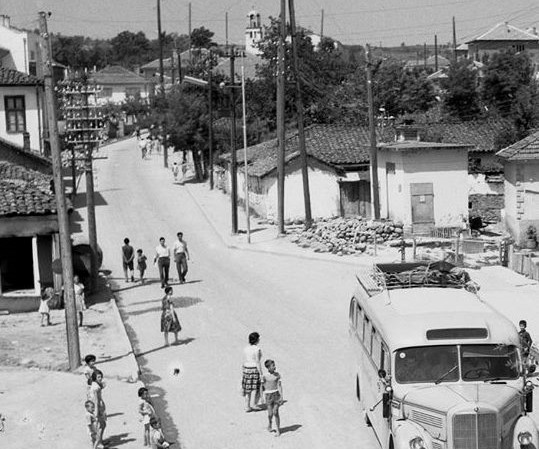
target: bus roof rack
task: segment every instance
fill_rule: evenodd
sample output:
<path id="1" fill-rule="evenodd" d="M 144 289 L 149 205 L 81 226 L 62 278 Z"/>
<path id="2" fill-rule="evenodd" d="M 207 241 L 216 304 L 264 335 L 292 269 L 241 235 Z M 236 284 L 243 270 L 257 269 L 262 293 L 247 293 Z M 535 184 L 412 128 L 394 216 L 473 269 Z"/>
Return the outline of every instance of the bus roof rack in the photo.
<path id="1" fill-rule="evenodd" d="M 411 288 L 439 287 L 448 288 L 464 288 L 475 293 L 479 290 L 478 285 L 472 282 L 469 275 L 465 270 L 445 261 L 441 261 L 433 262 L 425 261 L 423 262 L 374 264 L 372 268 L 361 271 L 356 275 L 357 280 L 368 295 L 372 296 L 381 292 L 394 289 Z"/>

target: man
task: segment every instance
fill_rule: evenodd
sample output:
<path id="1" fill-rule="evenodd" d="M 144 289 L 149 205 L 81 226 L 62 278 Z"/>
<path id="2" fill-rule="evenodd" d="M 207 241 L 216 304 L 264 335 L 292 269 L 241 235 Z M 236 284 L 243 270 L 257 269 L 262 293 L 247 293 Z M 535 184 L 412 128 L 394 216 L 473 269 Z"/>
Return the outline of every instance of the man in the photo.
<path id="1" fill-rule="evenodd" d="M 143 159 L 147 158 L 146 157 L 148 141 L 145 137 L 140 139 L 138 145 L 141 151 L 142 160 Z"/>
<path id="2" fill-rule="evenodd" d="M 179 282 L 182 284 L 185 283 L 185 278 L 188 270 L 188 266 L 187 262 L 190 258 L 188 249 L 187 244 L 183 239 L 183 233 L 178 231 L 177 236 L 178 240 L 174 243 L 174 257 L 179 278 Z"/>
<path id="3" fill-rule="evenodd" d="M 131 281 L 134 282 L 134 262 L 133 264 L 135 254 L 134 249 L 130 244 L 130 240 L 126 237 L 124 240 L 124 245 L 122 246 L 123 268 L 124 273 L 126 282 L 129 282 L 128 271 L 129 269 Z"/>
<path id="4" fill-rule="evenodd" d="M 156 254 L 154 259 L 154 263 L 157 263 L 160 277 L 161 284 L 161 288 L 164 288 L 168 286 L 169 275 L 170 259 L 170 249 L 166 246 L 164 237 L 159 238 L 159 244 L 156 248 Z"/>

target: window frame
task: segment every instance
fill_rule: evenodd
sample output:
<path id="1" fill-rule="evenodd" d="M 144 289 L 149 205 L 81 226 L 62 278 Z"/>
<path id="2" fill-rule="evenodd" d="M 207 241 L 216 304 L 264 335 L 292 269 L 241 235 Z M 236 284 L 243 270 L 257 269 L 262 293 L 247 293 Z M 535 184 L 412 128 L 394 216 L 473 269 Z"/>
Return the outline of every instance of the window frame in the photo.
<path id="1" fill-rule="evenodd" d="M 23 133 L 27 131 L 26 108 L 25 95 L 4 95 L 4 106 L 6 122 L 6 132 L 10 134 L 16 134 Z M 15 129 L 12 130 L 10 118 L 14 115 L 15 117 Z M 22 107 L 17 107 L 17 100 L 22 100 Z M 10 101 L 13 101 L 14 108 L 9 108 L 8 105 Z M 19 122 L 20 114 L 22 111 L 22 124 Z"/>

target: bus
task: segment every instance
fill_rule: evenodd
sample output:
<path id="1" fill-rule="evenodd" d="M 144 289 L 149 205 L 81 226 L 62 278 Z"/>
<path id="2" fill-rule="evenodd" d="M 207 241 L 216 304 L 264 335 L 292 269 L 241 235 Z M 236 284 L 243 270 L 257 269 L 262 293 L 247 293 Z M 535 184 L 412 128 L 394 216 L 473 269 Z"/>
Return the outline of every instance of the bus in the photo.
<path id="1" fill-rule="evenodd" d="M 383 449 L 518 449 L 539 447 L 538 430 L 528 413 L 532 411 L 532 391 L 535 366 L 524 363 L 520 353 L 518 332 L 512 323 L 479 298 L 477 285 L 471 282 L 465 271 L 444 262 L 435 264 L 419 263 L 379 264 L 357 275 L 358 285 L 350 301 L 349 316 L 349 331 L 355 356 L 355 392 L 367 424 L 371 426 Z"/>

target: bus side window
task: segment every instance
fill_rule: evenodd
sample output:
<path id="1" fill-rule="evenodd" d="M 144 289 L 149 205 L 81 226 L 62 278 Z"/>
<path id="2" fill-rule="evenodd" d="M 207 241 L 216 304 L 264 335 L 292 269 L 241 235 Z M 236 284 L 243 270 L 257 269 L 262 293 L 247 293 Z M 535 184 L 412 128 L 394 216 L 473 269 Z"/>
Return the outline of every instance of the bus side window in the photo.
<path id="1" fill-rule="evenodd" d="M 361 307 L 357 303 L 356 305 L 356 317 L 355 321 L 356 325 L 356 331 L 361 340 L 362 339 L 362 335 L 363 317 L 363 312 Z"/>
<path id="2" fill-rule="evenodd" d="M 382 358 L 381 354 L 382 346 L 381 339 L 375 328 L 372 328 L 371 339 L 370 351 L 372 359 L 378 369 L 382 369 L 381 362 Z"/>
<path id="3" fill-rule="evenodd" d="M 391 370 L 390 359 L 390 355 L 388 350 L 385 344 L 382 341 L 381 346 L 381 355 L 380 364 L 381 362 L 380 369 L 384 369 L 389 376 Z"/>
<path id="4" fill-rule="evenodd" d="M 353 296 L 350 303 L 349 318 L 353 326 L 357 326 L 356 315 L 355 311 L 356 305 Z"/>
<path id="5" fill-rule="evenodd" d="M 364 314 L 363 324 L 363 328 L 361 338 L 364 342 L 365 340 L 365 345 L 367 348 L 367 339 L 370 334 L 370 323 L 369 318 L 365 315 Z"/>

